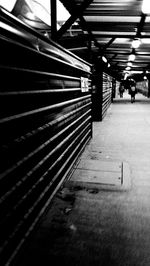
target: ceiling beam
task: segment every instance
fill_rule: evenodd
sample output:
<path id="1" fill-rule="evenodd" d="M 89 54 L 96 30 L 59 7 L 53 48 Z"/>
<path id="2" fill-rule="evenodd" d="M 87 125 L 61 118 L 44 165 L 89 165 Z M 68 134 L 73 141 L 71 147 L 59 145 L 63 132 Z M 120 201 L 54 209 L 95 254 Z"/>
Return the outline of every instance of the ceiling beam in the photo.
<path id="1" fill-rule="evenodd" d="M 143 29 L 145 22 L 146 16 L 147 15 L 142 13 L 141 15 L 141 19 L 137 28 L 136 37 L 141 38 L 141 33 Z"/>
<path id="2" fill-rule="evenodd" d="M 108 43 L 105 44 L 102 48 L 100 47 L 99 49 L 98 56 L 103 56 L 104 55 L 107 48 L 112 44 L 115 39 L 116 38 L 113 38 L 109 40 Z M 108 58 L 107 57 L 107 59 L 108 59 Z M 109 61 L 110 61 L 110 60 L 109 59 Z"/>
<path id="3" fill-rule="evenodd" d="M 50 2 L 51 6 L 51 10 L 54 12 L 51 12 L 51 37 L 54 41 L 55 40 L 57 31 L 57 11 L 56 0 L 51 0 Z"/>
<path id="4" fill-rule="evenodd" d="M 107 42 L 109 43 L 106 43 L 102 49 L 103 54 L 107 48 L 114 42 L 115 38 L 114 36 L 113 38 L 112 38 Z"/>
<path id="5" fill-rule="evenodd" d="M 101 49 L 101 47 L 92 33 L 92 32 L 87 25 L 86 21 L 85 20 L 82 16 L 80 19 L 80 24 L 83 30 L 87 31 L 88 33 L 88 37 L 89 35 L 90 39 L 94 41 L 95 46 Z"/>
<path id="6" fill-rule="evenodd" d="M 87 23 L 83 16 L 82 16 L 84 11 L 90 4 L 91 2 L 92 4 L 93 0 L 84 0 L 83 4 L 81 5 L 83 6 L 78 7 L 76 6 L 75 2 L 71 1 L 61 0 L 61 1 L 73 17 L 76 17 L 75 21 L 74 19 L 75 22 L 78 17 L 79 19 L 79 23 L 83 31 L 86 31 L 88 34 L 88 38 L 89 36 L 90 40 L 93 40 L 96 47 L 97 46 L 98 48 L 102 48 L 101 47 L 92 33 L 92 32 L 89 27 L 88 25 L 87 27 Z M 59 35 L 59 31 L 58 34 L 58 38 L 60 38 Z M 82 9 L 80 8 L 82 7 Z"/>
<path id="7" fill-rule="evenodd" d="M 107 54 L 112 55 L 110 54 L 119 55 L 129 55 L 131 54 L 130 50 L 129 52 L 123 51 L 119 51 L 111 50 L 113 51 L 109 50 L 109 52 L 107 49 Z M 136 50 L 135 55 L 140 56 L 150 56 L 150 52 L 141 52 L 137 51 Z"/>
<path id="8" fill-rule="evenodd" d="M 62 26 L 57 32 L 57 40 L 61 38 L 62 36 L 71 26 L 77 19 L 82 17 L 84 10 L 91 4 L 93 0 L 84 0 L 84 2 L 78 7 L 75 3 L 70 1 L 71 3 L 68 2 L 64 0 L 61 0 L 61 1 L 67 9 L 71 15 L 69 18 Z"/>
<path id="9" fill-rule="evenodd" d="M 133 65 L 144 64 L 148 64 L 149 62 L 150 61 L 145 62 L 145 60 L 137 60 L 139 61 L 135 61 L 134 60 Z M 114 59 L 110 62 L 116 62 L 126 64 L 126 59 Z"/>

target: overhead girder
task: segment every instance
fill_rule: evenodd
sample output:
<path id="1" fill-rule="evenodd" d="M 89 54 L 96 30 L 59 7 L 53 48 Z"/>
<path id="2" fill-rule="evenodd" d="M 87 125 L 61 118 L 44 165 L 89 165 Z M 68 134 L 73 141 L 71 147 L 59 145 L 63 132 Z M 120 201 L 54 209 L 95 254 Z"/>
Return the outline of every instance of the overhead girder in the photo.
<path id="1" fill-rule="evenodd" d="M 52 9 L 51 16 L 51 37 L 54 41 L 56 39 L 57 29 L 57 14 L 56 16 L 57 11 L 56 0 L 52 0 L 50 1 L 51 5 L 51 11 Z"/>
<path id="2" fill-rule="evenodd" d="M 110 8 L 110 14 L 108 5 L 106 6 L 106 10 L 105 15 L 106 17 L 104 21 L 103 18 L 103 7 L 105 11 L 105 1 L 86 0 L 82 1 L 72 0 L 60 0 L 70 13 L 70 17 L 56 33 L 56 38 L 59 42 L 63 43 L 63 36 L 66 32 L 77 19 L 79 24 L 84 32 L 83 35 L 87 32 L 87 43 L 85 43 L 84 44 L 76 42 L 77 43 L 70 46 L 68 41 L 67 47 L 69 50 L 77 52 L 80 57 L 80 54 L 84 56 L 85 50 L 87 49 L 88 53 L 94 55 L 93 60 L 96 56 L 106 55 L 108 62 L 112 63 L 114 68 L 114 63 L 115 59 L 120 61 L 119 55 L 124 55 L 124 61 L 128 62 L 128 57 L 133 51 L 131 43 L 134 38 L 144 38 L 150 39 L 150 34 L 148 30 L 149 21 L 145 19 L 147 16 L 141 12 L 136 13 L 136 9 L 132 11 L 128 14 L 127 8 L 124 12 L 122 8 L 122 13 L 125 17 L 121 22 L 123 26 L 123 31 L 121 31 L 121 25 L 115 24 L 117 20 L 114 23 L 112 13 Z M 149 57 L 150 55 L 149 50 L 145 47 L 145 51 L 140 50 L 136 49 L 135 54 L 140 58 L 134 62 L 139 67 L 138 65 L 143 64 L 147 65 L 147 60 L 141 56 Z M 99 7 L 100 16 L 102 20 L 100 20 L 100 27 L 98 27 L 98 23 L 96 19 L 94 20 L 88 20 L 88 15 L 93 17 L 94 11 L 94 7 L 97 12 Z M 122 38 L 130 39 L 129 41 L 120 43 L 116 38 L 124 39 Z M 131 8 L 133 8 L 135 4 L 138 9 L 140 4 L 135 1 Z M 115 15 L 117 19 L 120 14 L 118 5 L 118 11 L 116 11 Z M 126 18 L 129 16 L 130 20 L 129 28 L 130 27 L 128 32 L 128 22 Z M 105 25 L 111 27 L 109 31 L 105 31 Z M 120 64 L 115 64 L 116 68 L 120 69 Z M 109 18 L 108 23 L 106 22 L 107 14 Z M 99 15 L 97 13 L 92 19 Z M 95 46 L 91 45 L 92 40 Z M 101 3 L 97 8 L 97 3 Z M 105 38 L 109 39 L 106 43 Z M 125 1 L 124 6 L 127 7 Z M 95 24 L 97 28 L 93 28 Z M 111 21 L 111 16 L 112 18 L 112 24 Z M 77 37 L 76 35 L 74 41 Z M 87 45 L 87 48 L 85 46 L 85 44 Z M 83 48 L 83 53 L 81 52 Z M 144 33 L 143 28 L 145 31 Z M 110 3 L 111 6 L 111 0 Z"/>
<path id="3" fill-rule="evenodd" d="M 59 39 L 71 26 L 78 18 L 80 19 L 82 24 L 85 24 L 85 21 L 82 16 L 85 9 L 90 5 L 93 0 L 84 0 L 84 1 L 80 6 L 76 6 L 76 5 L 73 1 L 69 1 L 61 0 L 61 1 L 70 13 L 72 15 L 69 18 L 62 26 L 57 32 L 57 34 L 56 38 Z"/>
<path id="4" fill-rule="evenodd" d="M 141 18 L 137 28 L 136 37 L 139 38 L 141 37 L 141 33 L 143 29 L 145 23 L 146 15 L 146 14 L 141 13 Z"/>

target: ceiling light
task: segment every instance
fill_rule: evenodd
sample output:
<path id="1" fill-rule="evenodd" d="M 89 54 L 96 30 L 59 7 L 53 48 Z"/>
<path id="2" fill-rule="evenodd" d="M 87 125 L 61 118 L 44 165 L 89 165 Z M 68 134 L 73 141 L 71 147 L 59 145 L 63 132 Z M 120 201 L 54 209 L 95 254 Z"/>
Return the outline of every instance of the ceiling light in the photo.
<path id="1" fill-rule="evenodd" d="M 128 59 L 130 60 L 128 61 L 134 61 L 135 59 L 135 54 L 130 54 Z"/>
<path id="2" fill-rule="evenodd" d="M 108 63 L 108 69 L 110 67 L 110 63 Z"/>
<path id="3" fill-rule="evenodd" d="M 127 65 L 131 67 L 132 66 L 132 62 L 128 62 Z"/>
<path id="4" fill-rule="evenodd" d="M 147 80 L 147 77 L 146 76 L 142 77 L 145 79 L 143 80 Z"/>
<path id="5" fill-rule="evenodd" d="M 130 70 L 132 68 L 128 66 L 127 68 L 126 66 L 126 70 Z"/>
<path id="6" fill-rule="evenodd" d="M 141 42 L 142 41 L 138 38 L 137 38 L 133 40 L 132 43 L 132 47 L 134 48 L 138 48 L 140 46 Z"/>
<path id="7" fill-rule="evenodd" d="M 148 0 L 143 0 L 142 8 L 142 12 L 145 14 L 146 14 L 150 13 L 150 1 Z"/>
<path id="8" fill-rule="evenodd" d="M 107 59 L 103 56 L 102 55 L 102 60 L 106 63 L 107 63 Z"/>

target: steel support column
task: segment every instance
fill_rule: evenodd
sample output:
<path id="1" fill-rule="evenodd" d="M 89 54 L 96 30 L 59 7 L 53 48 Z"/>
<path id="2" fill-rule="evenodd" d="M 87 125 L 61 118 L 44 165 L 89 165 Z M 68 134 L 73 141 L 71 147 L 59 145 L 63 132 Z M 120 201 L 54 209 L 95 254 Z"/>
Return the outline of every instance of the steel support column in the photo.
<path id="1" fill-rule="evenodd" d="M 57 29 L 57 11 L 56 0 L 50 0 L 51 10 L 50 14 L 51 12 L 51 37 L 54 41 L 56 39 Z"/>

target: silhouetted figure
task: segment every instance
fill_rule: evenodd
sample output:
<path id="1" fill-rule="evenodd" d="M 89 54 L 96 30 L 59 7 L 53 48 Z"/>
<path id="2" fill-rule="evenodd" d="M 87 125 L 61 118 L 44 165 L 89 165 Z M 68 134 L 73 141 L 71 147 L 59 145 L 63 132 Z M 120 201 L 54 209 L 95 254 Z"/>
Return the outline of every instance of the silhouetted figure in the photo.
<path id="1" fill-rule="evenodd" d="M 124 88 L 123 84 L 120 84 L 119 90 L 120 98 L 123 98 Z"/>
<path id="2" fill-rule="evenodd" d="M 134 80 L 132 79 L 130 79 L 129 93 L 131 97 L 131 103 L 134 103 L 135 101 L 135 96 L 137 92 L 136 89 L 136 84 Z"/>
<path id="3" fill-rule="evenodd" d="M 131 103 L 135 102 L 135 101 L 136 87 L 132 85 L 130 89 L 131 101 Z"/>

